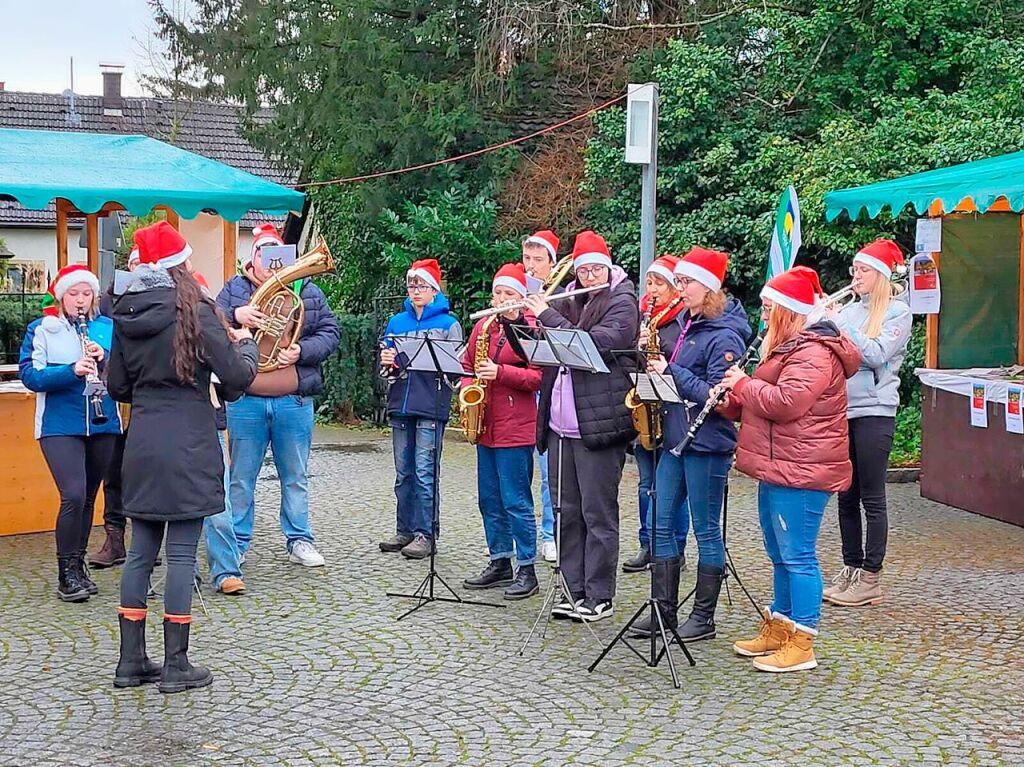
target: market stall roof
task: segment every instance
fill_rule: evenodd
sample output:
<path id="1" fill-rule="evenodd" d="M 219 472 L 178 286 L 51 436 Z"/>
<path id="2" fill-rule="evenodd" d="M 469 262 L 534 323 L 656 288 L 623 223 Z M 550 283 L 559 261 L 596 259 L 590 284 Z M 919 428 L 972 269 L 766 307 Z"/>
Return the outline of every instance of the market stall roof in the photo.
<path id="1" fill-rule="evenodd" d="M 943 212 L 952 211 L 965 200 L 971 200 L 979 213 L 985 213 L 999 198 L 1005 198 L 1011 210 L 1017 212 L 1024 210 L 1024 151 L 1022 151 L 925 172 L 859 187 L 837 190 L 825 195 L 825 213 L 827 221 L 832 221 L 845 211 L 851 219 L 857 219 L 864 210 L 872 219 L 884 208 L 888 207 L 894 215 L 900 213 L 909 203 L 919 215 L 924 215 L 933 203 L 940 203 Z"/>
<path id="2" fill-rule="evenodd" d="M 251 209 L 274 215 L 302 211 L 303 194 L 227 165 L 144 136 L 55 131 L 0 129 L 0 198 L 13 198 L 29 209 L 43 209 L 57 198 L 67 199 L 82 213 L 96 213 L 107 203 L 117 203 L 133 215 L 143 216 L 157 206 L 167 206 L 184 218 L 193 218 L 203 211 L 213 212 L 229 221 L 236 221 Z"/>

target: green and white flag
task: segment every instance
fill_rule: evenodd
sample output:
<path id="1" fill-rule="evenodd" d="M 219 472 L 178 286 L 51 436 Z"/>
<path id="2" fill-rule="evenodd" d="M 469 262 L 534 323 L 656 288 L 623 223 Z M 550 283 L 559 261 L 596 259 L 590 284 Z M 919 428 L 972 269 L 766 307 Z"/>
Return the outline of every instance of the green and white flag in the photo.
<path id="1" fill-rule="evenodd" d="M 767 283 L 774 276 L 788 270 L 792 267 L 801 244 L 801 232 L 799 202 L 794 186 L 788 186 L 780 198 L 770 246 L 768 265 L 765 281 Z M 761 330 L 765 329 L 762 321 Z"/>

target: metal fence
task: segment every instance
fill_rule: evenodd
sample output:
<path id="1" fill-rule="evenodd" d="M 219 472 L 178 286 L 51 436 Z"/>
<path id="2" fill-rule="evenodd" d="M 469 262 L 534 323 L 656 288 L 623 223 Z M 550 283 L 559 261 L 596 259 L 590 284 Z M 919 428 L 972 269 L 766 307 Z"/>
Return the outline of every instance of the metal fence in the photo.
<path id="1" fill-rule="evenodd" d="M 41 308 L 40 304 L 43 294 L 31 293 L 0 293 L 0 364 L 17 364 L 21 343 L 28 325 L 41 316 Z"/>

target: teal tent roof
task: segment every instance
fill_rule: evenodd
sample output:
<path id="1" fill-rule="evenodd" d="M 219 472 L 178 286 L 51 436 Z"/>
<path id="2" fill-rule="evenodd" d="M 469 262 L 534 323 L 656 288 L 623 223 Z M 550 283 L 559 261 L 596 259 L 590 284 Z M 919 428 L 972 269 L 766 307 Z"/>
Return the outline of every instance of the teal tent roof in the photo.
<path id="1" fill-rule="evenodd" d="M 827 221 L 832 221 L 845 211 L 851 219 L 857 219 L 864 210 L 872 219 L 884 208 L 889 208 L 894 215 L 900 213 L 909 203 L 919 215 L 924 215 L 935 200 L 941 202 L 943 211 L 949 212 L 966 199 L 971 199 L 979 212 L 984 213 L 998 198 L 1006 198 L 1013 212 L 1024 210 L 1024 151 L 925 172 L 859 187 L 833 191 L 825 195 L 825 213 Z"/>
<path id="2" fill-rule="evenodd" d="M 0 129 L 0 196 L 13 198 L 26 208 L 43 209 L 56 198 L 68 199 L 82 213 L 97 213 L 106 202 L 117 202 L 133 215 L 144 215 L 159 205 L 168 206 L 184 218 L 193 218 L 203 211 L 214 212 L 227 220 L 236 221 L 251 210 L 275 215 L 302 210 L 304 194 L 221 163 L 144 136 L 55 131 Z"/>

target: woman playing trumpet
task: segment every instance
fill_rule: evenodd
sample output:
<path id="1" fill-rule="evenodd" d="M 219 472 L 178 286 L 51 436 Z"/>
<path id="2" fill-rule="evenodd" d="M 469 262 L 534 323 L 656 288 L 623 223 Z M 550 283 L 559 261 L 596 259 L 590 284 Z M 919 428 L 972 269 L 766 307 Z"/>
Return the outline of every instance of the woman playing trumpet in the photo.
<path id="1" fill-rule="evenodd" d="M 464 389 L 478 380 L 485 390 L 476 415 L 478 472 L 478 498 L 490 559 L 488 566 L 477 576 L 463 581 L 467 589 L 505 588 L 505 599 L 523 599 L 538 593 L 538 584 L 534 564 L 537 552 L 537 533 L 532 494 L 533 454 L 536 441 L 537 393 L 541 383 L 541 370 L 528 364 L 516 351 L 516 345 L 509 342 L 509 324 L 536 324 L 533 317 L 516 308 L 497 316 L 480 319 L 472 329 L 463 359 L 463 370 L 476 376 L 462 379 Z M 526 272 L 521 264 L 505 264 L 494 276 L 492 287 L 492 305 L 496 307 L 521 301 L 527 294 Z M 514 573 L 511 565 L 514 556 L 519 569 Z"/>

